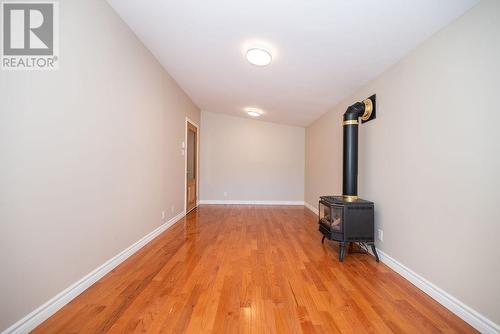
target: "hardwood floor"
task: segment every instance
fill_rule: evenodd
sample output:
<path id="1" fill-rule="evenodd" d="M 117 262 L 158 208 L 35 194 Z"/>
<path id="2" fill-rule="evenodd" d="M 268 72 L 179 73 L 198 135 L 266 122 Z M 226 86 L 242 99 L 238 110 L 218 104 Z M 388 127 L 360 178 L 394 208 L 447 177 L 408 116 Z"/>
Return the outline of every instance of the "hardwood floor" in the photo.
<path id="1" fill-rule="evenodd" d="M 344 264 L 338 262 L 338 248 L 335 243 L 326 241 L 322 246 L 315 215 L 303 206 L 201 206 L 150 243 L 38 327 L 33 333 L 185 333 L 427 333 L 471 333 L 475 330 L 383 264 L 364 254 L 347 254 Z"/>

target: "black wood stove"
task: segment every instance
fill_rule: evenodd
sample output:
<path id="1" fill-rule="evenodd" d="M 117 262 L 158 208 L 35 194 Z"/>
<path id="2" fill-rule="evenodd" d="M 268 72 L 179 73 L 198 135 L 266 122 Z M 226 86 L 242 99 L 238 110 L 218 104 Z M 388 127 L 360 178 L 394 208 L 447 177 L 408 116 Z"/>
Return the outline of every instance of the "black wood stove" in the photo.
<path id="1" fill-rule="evenodd" d="M 358 243 L 370 245 L 378 263 L 379 260 L 374 241 L 374 203 L 369 201 L 358 198 L 357 191 L 358 157 L 358 135 L 359 117 L 363 123 L 376 119 L 376 97 L 374 95 L 362 102 L 358 102 L 348 108 L 344 115 L 343 124 L 343 196 L 321 196 L 319 203 L 319 230 L 323 235 L 322 243 L 325 238 L 340 242 L 339 261 L 343 261 L 349 243 Z"/>

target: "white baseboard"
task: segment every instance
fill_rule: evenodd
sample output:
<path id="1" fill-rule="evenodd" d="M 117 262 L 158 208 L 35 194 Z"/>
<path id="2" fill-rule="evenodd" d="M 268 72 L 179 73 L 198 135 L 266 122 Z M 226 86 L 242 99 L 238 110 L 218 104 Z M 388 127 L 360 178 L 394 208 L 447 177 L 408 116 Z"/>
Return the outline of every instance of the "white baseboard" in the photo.
<path id="1" fill-rule="evenodd" d="M 318 208 L 306 202 L 304 202 L 304 206 L 310 210 L 317 215 L 319 214 L 318 209 Z"/>
<path id="2" fill-rule="evenodd" d="M 101 278 L 149 242 L 186 215 L 182 212 L 177 215 L 93 271 L 11 326 L 1 334 L 14 334 L 28 333 Z M 500 333 L 500 326 L 479 313 L 399 262 L 382 251 L 377 249 L 381 261 L 421 290 L 479 331 L 484 334 Z M 263 205 L 303 205 L 317 214 L 317 209 L 308 203 L 300 201 L 250 201 L 200 200 L 199 204 L 240 204 Z"/>
<path id="3" fill-rule="evenodd" d="M 226 205 L 304 205 L 304 201 L 279 201 L 245 200 L 201 200 L 200 199 L 199 204 L 203 204 Z"/>
<path id="4" fill-rule="evenodd" d="M 500 333 L 500 326 L 479 313 L 462 302 L 413 271 L 402 264 L 382 251 L 378 249 L 377 250 L 380 260 L 393 270 L 399 274 L 428 295 L 476 329 L 481 333 L 486 334 Z"/>
<path id="5" fill-rule="evenodd" d="M 156 237 L 174 224 L 184 216 L 184 212 L 181 212 L 162 225 L 127 248 L 75 283 L 58 294 L 48 301 L 2 332 L 2 334 L 21 334 L 28 333 L 88 288 L 120 264 Z"/>
<path id="6" fill-rule="evenodd" d="M 500 325 L 495 323 L 468 306 L 445 291 L 435 285 L 377 248 L 377 251 L 381 262 L 385 264 L 432 298 L 462 319 L 483 334 L 487 334 L 500 333 Z M 318 214 L 318 208 L 306 202 L 303 205 L 316 214 Z M 373 255 L 370 249 L 369 252 Z"/>

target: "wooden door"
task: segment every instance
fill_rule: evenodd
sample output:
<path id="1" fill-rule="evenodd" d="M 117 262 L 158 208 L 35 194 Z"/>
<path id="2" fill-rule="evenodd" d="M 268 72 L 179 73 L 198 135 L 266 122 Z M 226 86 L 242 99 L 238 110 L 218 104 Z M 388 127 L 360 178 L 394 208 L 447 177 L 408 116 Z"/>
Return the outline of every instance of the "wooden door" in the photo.
<path id="1" fill-rule="evenodd" d="M 197 128 L 193 125 L 187 121 L 187 127 L 186 160 L 187 160 L 186 167 L 186 190 L 187 188 L 186 197 L 186 211 L 188 212 L 195 208 L 197 203 L 197 169 L 198 165 L 197 156 L 197 142 L 198 132 Z"/>

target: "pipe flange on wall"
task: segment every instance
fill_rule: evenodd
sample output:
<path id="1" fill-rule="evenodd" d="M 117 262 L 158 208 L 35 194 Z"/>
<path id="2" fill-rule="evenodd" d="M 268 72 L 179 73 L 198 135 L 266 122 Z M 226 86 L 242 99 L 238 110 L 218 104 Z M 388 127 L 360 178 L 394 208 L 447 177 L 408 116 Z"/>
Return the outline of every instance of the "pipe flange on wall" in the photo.
<path id="1" fill-rule="evenodd" d="M 361 102 L 357 102 L 347 108 L 343 118 L 344 121 L 343 125 L 359 125 L 359 120 L 361 117 L 361 122 L 365 123 L 372 120 L 376 118 L 376 96 L 375 94 Z"/>
<path id="2" fill-rule="evenodd" d="M 363 101 L 365 108 L 363 115 L 361 117 L 362 121 L 368 121 L 370 118 L 372 114 L 373 110 L 373 103 L 371 99 L 370 98 L 363 100 Z"/>

